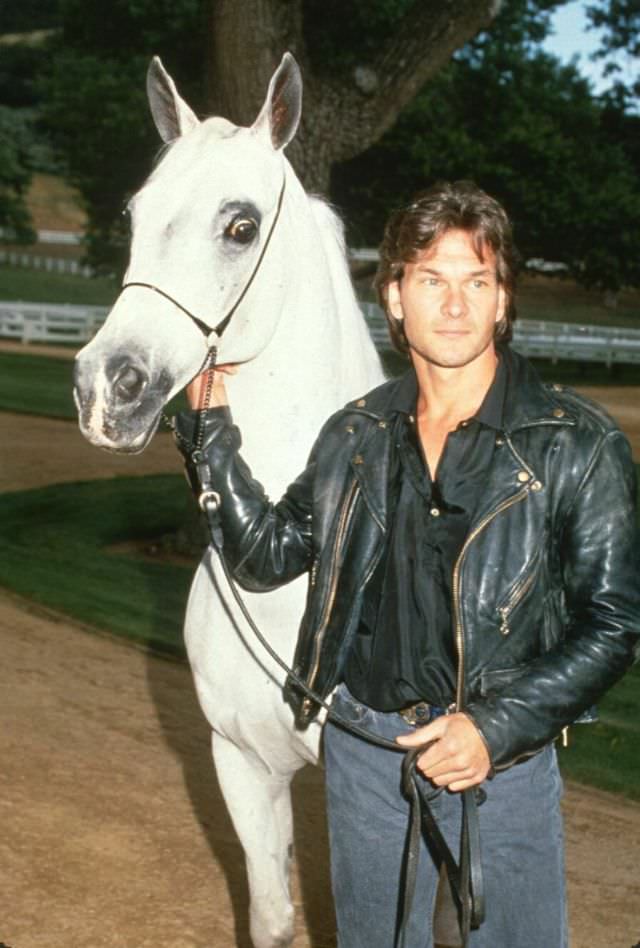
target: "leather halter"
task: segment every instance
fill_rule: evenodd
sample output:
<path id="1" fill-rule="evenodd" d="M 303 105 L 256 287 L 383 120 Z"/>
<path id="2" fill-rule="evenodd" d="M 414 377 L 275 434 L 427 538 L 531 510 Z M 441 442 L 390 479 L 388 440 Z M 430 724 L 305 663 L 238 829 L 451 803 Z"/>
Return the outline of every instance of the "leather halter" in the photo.
<path id="1" fill-rule="evenodd" d="M 235 301 L 223 319 L 213 328 L 177 300 L 170 294 L 161 288 L 148 282 L 138 281 L 130 281 L 122 285 L 121 292 L 130 287 L 139 287 L 148 289 L 153 291 L 170 302 L 190 319 L 206 337 L 209 350 L 207 359 L 208 369 L 213 367 L 210 356 L 216 351 L 218 341 L 229 324 L 236 311 L 244 299 L 254 280 L 261 266 L 273 234 L 281 212 L 285 192 L 286 178 L 284 174 L 279 194 L 275 213 L 265 240 L 249 278 Z"/>

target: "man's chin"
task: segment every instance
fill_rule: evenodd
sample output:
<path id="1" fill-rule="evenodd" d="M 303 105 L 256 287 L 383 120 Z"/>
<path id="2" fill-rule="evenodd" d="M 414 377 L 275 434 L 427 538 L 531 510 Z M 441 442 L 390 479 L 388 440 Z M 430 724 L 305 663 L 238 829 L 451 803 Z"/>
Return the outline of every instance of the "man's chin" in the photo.
<path id="1" fill-rule="evenodd" d="M 410 352 L 415 365 L 416 361 L 429 364 L 439 368 L 450 369 L 460 369 L 479 361 L 494 356 L 495 350 L 492 338 L 487 342 L 479 344 L 470 333 L 441 333 L 433 344 L 422 346 L 415 346 L 410 343 Z"/>

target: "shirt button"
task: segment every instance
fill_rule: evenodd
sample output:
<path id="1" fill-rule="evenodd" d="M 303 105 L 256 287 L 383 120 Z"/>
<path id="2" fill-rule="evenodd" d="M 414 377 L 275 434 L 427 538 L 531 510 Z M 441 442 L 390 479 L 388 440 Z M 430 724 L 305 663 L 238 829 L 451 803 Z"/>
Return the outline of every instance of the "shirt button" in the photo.
<path id="1" fill-rule="evenodd" d="M 557 408 L 553 410 L 553 416 L 557 418 L 562 418 L 566 415 L 565 414 L 564 410 L 560 408 Z"/>
<path id="2" fill-rule="evenodd" d="M 440 516 L 440 510 L 436 507 L 435 506 L 430 509 L 430 515 L 434 517 L 436 517 Z"/>
<path id="3" fill-rule="evenodd" d="M 345 430 L 346 430 L 347 433 L 352 434 L 353 434 L 355 429 L 354 429 L 353 425 L 347 425 Z"/>
<path id="4" fill-rule="evenodd" d="M 525 471 L 519 471 L 517 474 L 517 480 L 522 483 L 528 482 L 530 478 L 530 475 Z"/>

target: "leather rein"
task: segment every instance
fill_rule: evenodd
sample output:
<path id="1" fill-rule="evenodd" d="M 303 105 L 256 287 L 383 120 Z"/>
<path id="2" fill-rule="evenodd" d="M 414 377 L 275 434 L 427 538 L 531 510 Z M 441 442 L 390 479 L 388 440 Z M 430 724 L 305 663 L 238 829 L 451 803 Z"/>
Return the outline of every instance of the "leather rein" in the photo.
<path id="1" fill-rule="evenodd" d="M 460 862 L 456 861 L 432 813 L 426 798 L 419 788 L 420 778 L 417 773 L 417 759 L 432 742 L 406 750 L 393 741 L 381 737 L 343 718 L 290 668 L 273 649 L 254 621 L 238 591 L 223 554 L 223 535 L 219 518 L 220 496 L 213 488 L 210 471 L 202 450 L 204 414 L 208 411 L 219 340 L 246 296 L 262 264 L 281 212 L 285 191 L 284 175 L 275 213 L 265 241 L 250 275 L 238 297 L 224 317 L 213 329 L 162 288 L 148 282 L 130 281 L 122 285 L 121 292 L 130 287 L 146 288 L 163 297 L 189 318 L 206 337 L 208 348 L 203 364 L 196 374 L 208 373 L 203 406 L 198 411 L 193 451 L 191 457 L 197 468 L 201 487 L 198 502 L 207 519 L 211 541 L 233 596 L 242 614 L 259 643 L 299 690 L 327 713 L 327 718 L 334 724 L 356 736 L 382 748 L 405 754 L 402 766 L 402 788 L 412 807 L 403 871 L 404 880 L 395 948 L 405 948 L 408 924 L 415 891 L 422 829 L 426 831 L 440 862 L 444 867 L 459 914 L 462 948 L 466 947 L 470 929 L 479 927 L 484 918 L 484 901 L 480 855 L 476 792 L 475 788 L 463 791 L 463 819 Z M 435 788 L 427 799 L 434 799 L 443 790 Z"/>

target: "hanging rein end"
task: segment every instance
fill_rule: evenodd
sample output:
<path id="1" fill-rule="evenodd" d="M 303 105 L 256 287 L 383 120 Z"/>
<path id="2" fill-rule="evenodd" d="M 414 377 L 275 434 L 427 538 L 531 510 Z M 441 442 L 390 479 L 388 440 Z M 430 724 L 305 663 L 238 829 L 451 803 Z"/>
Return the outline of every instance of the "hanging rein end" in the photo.
<path id="1" fill-rule="evenodd" d="M 417 777 L 417 758 L 430 747 L 436 741 L 430 741 L 423 744 L 409 749 L 405 752 L 402 763 L 402 789 L 405 796 L 409 799 L 413 798 L 415 782 Z"/>

